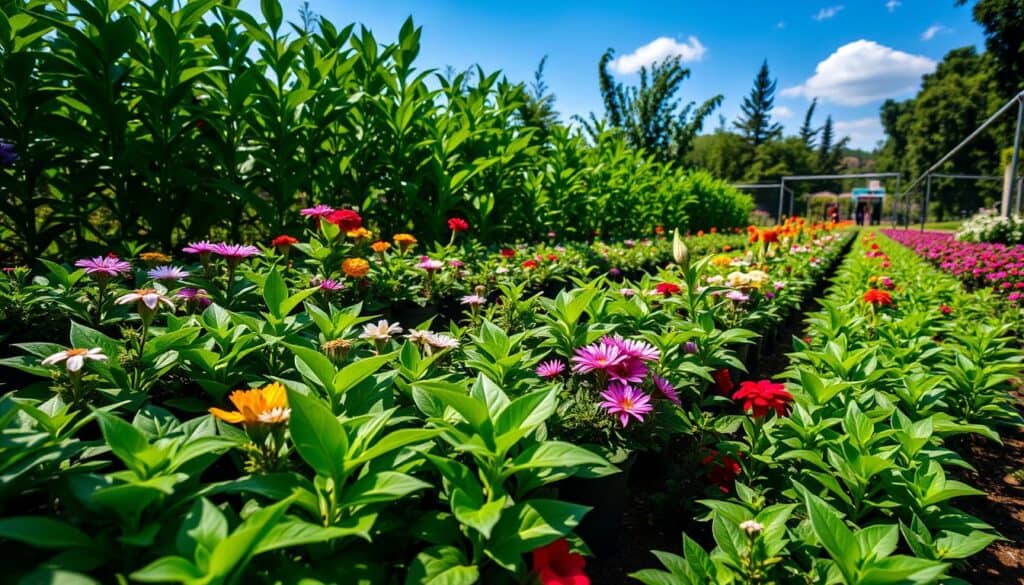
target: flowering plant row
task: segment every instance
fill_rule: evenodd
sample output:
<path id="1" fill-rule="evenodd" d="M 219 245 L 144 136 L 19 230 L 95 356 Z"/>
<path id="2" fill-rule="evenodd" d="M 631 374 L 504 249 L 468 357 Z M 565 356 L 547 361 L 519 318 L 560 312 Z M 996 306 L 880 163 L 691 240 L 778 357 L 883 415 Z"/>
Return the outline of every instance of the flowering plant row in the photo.
<path id="1" fill-rule="evenodd" d="M 1006 325 L 972 293 L 964 293 L 955 280 L 929 267 L 909 251 L 870 232 L 862 235 L 818 312 L 810 316 L 806 339 L 796 341 L 784 383 L 763 382 L 740 389 L 750 416 L 742 418 L 736 432 L 724 435 L 716 448 L 724 496 L 703 501 L 716 544 L 711 552 L 684 535 L 683 556 L 659 552 L 666 570 L 646 569 L 633 575 L 646 584 L 735 583 L 953 583 L 956 563 L 979 552 L 999 537 L 990 526 L 955 506 L 955 499 L 983 493 L 954 478 L 954 469 L 971 467 L 950 446 L 953 438 L 972 434 L 998 441 L 999 430 L 1022 423 L 1008 395 L 1008 379 L 1019 372 L 1022 358 Z"/>
<path id="2" fill-rule="evenodd" d="M 561 487 L 565 480 L 607 477 L 633 452 L 657 449 L 674 437 L 690 434 L 720 408 L 740 408 L 714 392 L 718 373 L 742 367 L 735 350 L 767 325 L 840 255 L 844 235 L 796 225 L 780 241 L 758 241 L 716 257 L 693 258 L 681 237 L 670 244 L 675 265 L 635 279 L 576 279 L 576 286 L 549 296 L 524 294 L 525 281 L 501 282 L 439 327 L 439 320 L 399 323 L 308 283 L 355 256 L 356 244 L 333 233 L 339 226 L 325 220 L 307 242 L 292 242 L 290 252 L 199 242 L 190 246 L 197 263 L 139 272 L 117 257 L 91 258 L 76 272 L 50 262 L 48 277 L 30 286 L 71 317 L 66 345 L 52 340 L 17 344 L 20 355 L 2 360 L 30 378 L 0 398 L 0 464 L 5 480 L 0 487 L 0 536 L 12 549 L 11 578 L 194 583 L 272 581 L 286 575 L 325 582 L 514 583 L 537 577 L 547 583 L 584 571 L 575 551 L 587 550 L 573 531 L 588 510 Z M 422 260 L 398 245 L 366 263 L 443 261 L 452 246 Z M 130 270 L 140 288 L 127 289 L 119 275 Z M 737 395 L 737 400 L 758 412 L 757 396 Z M 358 295 L 363 275 L 344 281 Z M 208 302 L 198 295 L 198 285 L 207 286 Z"/>

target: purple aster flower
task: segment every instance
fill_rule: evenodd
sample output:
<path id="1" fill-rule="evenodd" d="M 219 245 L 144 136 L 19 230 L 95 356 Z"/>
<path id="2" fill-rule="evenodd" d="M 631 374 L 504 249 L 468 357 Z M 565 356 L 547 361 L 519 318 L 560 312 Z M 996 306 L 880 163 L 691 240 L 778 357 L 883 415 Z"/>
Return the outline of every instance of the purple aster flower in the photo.
<path id="1" fill-rule="evenodd" d="M 549 379 L 554 378 L 560 375 L 564 372 L 566 367 L 565 363 L 560 360 L 550 360 L 545 362 L 541 362 L 536 369 L 536 373 L 539 377 Z"/>
<path id="2" fill-rule="evenodd" d="M 230 262 L 236 263 L 256 255 L 261 255 L 260 250 L 254 246 L 237 244 L 229 244 L 222 242 L 214 245 L 213 253 L 217 255 L 225 258 Z"/>
<path id="3" fill-rule="evenodd" d="M 644 422 L 644 415 L 652 411 L 653 407 L 650 403 L 650 397 L 646 394 L 627 384 L 613 381 L 601 395 L 605 400 L 598 405 L 612 415 L 618 414 L 621 425 L 627 428 L 630 417 L 634 418 L 639 422 Z"/>
<path id="4" fill-rule="evenodd" d="M 628 383 L 641 383 L 647 375 L 649 370 L 647 365 L 641 360 L 632 356 L 628 356 L 623 361 L 607 369 L 607 372 L 610 379 L 617 380 Z"/>
<path id="5" fill-rule="evenodd" d="M 685 353 L 690 354 L 694 354 L 698 353 L 699 349 L 697 344 L 693 341 L 687 341 L 684 345 L 683 349 Z"/>
<path id="6" fill-rule="evenodd" d="M 336 210 L 333 208 L 324 204 L 318 204 L 313 207 L 300 210 L 300 215 L 307 217 L 321 219 L 329 215 Z"/>
<path id="7" fill-rule="evenodd" d="M 579 348 L 575 351 L 575 355 L 571 360 L 574 364 L 571 370 L 576 373 L 586 373 L 594 371 L 605 371 L 625 360 L 627 356 L 623 354 L 617 346 L 602 342 Z"/>
<path id="8" fill-rule="evenodd" d="M 344 284 L 338 280 L 330 279 L 325 279 L 323 280 L 315 281 L 311 282 L 311 286 L 319 286 L 320 290 L 332 292 L 344 289 Z"/>
<path id="9" fill-rule="evenodd" d="M 473 307 L 478 307 L 483 305 L 487 302 L 486 298 L 480 295 L 472 294 L 474 295 L 468 295 L 461 297 L 460 302 L 461 304 L 466 305 Z"/>
<path id="10" fill-rule="evenodd" d="M 183 252 L 191 254 L 206 255 L 213 253 L 218 246 L 206 240 L 196 242 L 192 242 L 182 249 Z"/>
<path id="11" fill-rule="evenodd" d="M 0 141 L 0 166 L 13 166 L 14 164 L 19 158 L 14 145 L 10 143 Z"/>
<path id="12" fill-rule="evenodd" d="M 177 281 L 187 278 L 190 274 L 189 272 L 179 267 L 173 266 L 159 266 L 148 271 L 147 273 L 150 279 L 161 281 Z"/>
<path id="13" fill-rule="evenodd" d="M 205 289 L 183 288 L 176 293 L 176 296 L 186 301 L 186 304 L 200 306 L 198 307 L 204 308 L 210 305 L 212 301 Z"/>
<path id="14" fill-rule="evenodd" d="M 604 336 L 600 341 L 618 347 L 622 353 L 630 357 L 636 358 L 642 361 L 658 361 L 660 358 L 660 351 L 652 345 L 641 340 L 626 339 L 616 333 L 614 336 Z"/>
<path id="15" fill-rule="evenodd" d="M 657 375 L 653 375 L 652 378 L 658 392 L 667 399 L 677 405 L 682 405 L 677 391 L 668 380 Z"/>
<path id="16" fill-rule="evenodd" d="M 75 266 L 79 268 L 84 268 L 87 274 L 95 278 L 111 278 L 121 276 L 127 274 L 131 271 L 131 264 L 114 256 L 97 256 L 97 257 L 86 259 L 81 259 L 75 262 Z"/>

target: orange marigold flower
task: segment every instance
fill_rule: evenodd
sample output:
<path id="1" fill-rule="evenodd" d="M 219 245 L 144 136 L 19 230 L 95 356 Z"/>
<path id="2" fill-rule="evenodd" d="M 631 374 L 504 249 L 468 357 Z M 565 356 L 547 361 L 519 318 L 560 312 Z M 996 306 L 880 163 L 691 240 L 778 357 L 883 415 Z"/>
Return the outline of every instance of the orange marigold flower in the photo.
<path id="1" fill-rule="evenodd" d="M 654 230 L 656 234 L 660 235 L 664 234 L 664 227 L 660 225 L 657 225 Z"/>
<path id="2" fill-rule="evenodd" d="M 288 421 L 290 414 L 287 401 L 287 396 L 284 386 L 277 381 L 261 388 L 245 390 L 235 390 L 229 395 L 229 399 L 237 410 L 229 411 L 214 407 L 209 409 L 210 414 L 226 422 L 234 424 L 241 423 L 246 426 L 267 425 L 279 424 Z"/>
<path id="3" fill-rule="evenodd" d="M 863 296 L 864 302 L 877 306 L 890 305 L 892 304 L 892 299 L 890 293 L 886 291 L 877 289 L 869 289 Z"/>
<path id="4" fill-rule="evenodd" d="M 170 256 L 161 252 L 144 252 L 139 254 L 139 258 L 147 263 L 162 264 L 168 263 L 172 260 Z"/>
<path id="5" fill-rule="evenodd" d="M 401 233 L 393 235 L 393 241 L 404 251 L 413 246 L 417 243 L 417 239 L 413 235 L 405 233 Z"/>
<path id="6" fill-rule="evenodd" d="M 355 229 L 347 231 L 346 236 L 350 238 L 359 240 L 368 239 L 372 238 L 372 233 L 367 229 L 363 227 L 360 227 Z"/>
<path id="7" fill-rule="evenodd" d="M 369 262 L 361 258 L 350 258 L 343 261 L 342 266 L 342 271 L 348 276 L 354 278 L 363 278 L 369 273 L 370 267 Z"/>
<path id="8" fill-rule="evenodd" d="M 391 246 L 388 242 L 384 241 L 377 241 L 370 246 L 373 251 L 379 254 L 382 254 L 388 250 Z"/>

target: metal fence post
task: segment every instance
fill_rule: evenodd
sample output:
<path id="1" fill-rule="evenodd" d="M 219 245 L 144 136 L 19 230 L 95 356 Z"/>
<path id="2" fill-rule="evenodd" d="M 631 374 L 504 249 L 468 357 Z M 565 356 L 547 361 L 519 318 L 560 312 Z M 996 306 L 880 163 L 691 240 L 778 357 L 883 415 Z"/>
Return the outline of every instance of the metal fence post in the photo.
<path id="1" fill-rule="evenodd" d="M 777 218 L 777 225 L 781 225 L 782 221 L 783 208 L 785 189 L 785 184 L 784 180 L 780 181 L 779 200 Z"/>
<path id="2" fill-rule="evenodd" d="M 920 230 L 923 232 L 925 228 L 925 224 L 927 219 L 928 209 L 930 199 L 931 191 L 931 176 L 930 174 L 926 176 L 926 190 L 923 208 L 921 218 L 921 226 Z"/>
<path id="3" fill-rule="evenodd" d="M 1018 95 L 1018 111 L 1013 152 L 1011 162 L 1010 185 L 1012 199 L 1012 192 L 1017 176 L 1021 143 L 1022 125 L 1024 125 L 1024 95 Z M 1015 214 L 1020 215 L 1021 211 L 1021 201 L 1022 193 L 1019 187 L 1016 190 Z M 1007 209 L 1003 211 L 1003 215 L 1008 217 L 1010 212 L 1008 204 Z"/>

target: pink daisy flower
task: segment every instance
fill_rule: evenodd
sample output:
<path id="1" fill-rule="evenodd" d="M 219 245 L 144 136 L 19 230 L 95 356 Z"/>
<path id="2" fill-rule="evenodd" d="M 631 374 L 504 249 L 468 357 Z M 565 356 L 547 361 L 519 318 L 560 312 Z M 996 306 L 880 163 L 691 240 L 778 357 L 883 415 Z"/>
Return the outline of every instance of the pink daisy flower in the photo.
<path id="1" fill-rule="evenodd" d="M 660 351 L 652 345 L 642 340 L 626 339 L 616 333 L 614 336 L 604 336 L 600 341 L 618 347 L 621 352 L 626 355 L 647 362 L 652 362 L 660 360 Z"/>
<path id="2" fill-rule="evenodd" d="M 98 256 L 90 259 L 82 259 L 75 262 L 75 266 L 79 268 L 84 268 L 87 274 L 96 278 L 110 278 L 125 275 L 131 271 L 131 264 L 114 256 Z"/>
<path id="3" fill-rule="evenodd" d="M 431 259 L 427 256 L 421 256 L 419 264 L 418 262 L 417 267 L 426 271 L 431 272 L 439 270 L 444 267 L 444 263 L 438 260 Z"/>
<path id="4" fill-rule="evenodd" d="M 571 360 L 573 364 L 572 371 L 576 373 L 586 373 L 594 371 L 604 371 L 624 361 L 626 357 L 616 346 L 601 342 L 576 349 L 576 354 Z"/>
<path id="5" fill-rule="evenodd" d="M 677 405 L 681 406 L 681 401 L 677 391 L 668 380 L 657 375 L 653 375 L 652 378 L 658 392 L 667 399 Z"/>
<path id="6" fill-rule="evenodd" d="M 230 262 L 236 263 L 253 256 L 261 255 L 260 251 L 257 247 L 249 245 L 233 244 L 229 244 L 222 242 L 214 245 L 213 253 L 226 259 Z"/>
<path id="7" fill-rule="evenodd" d="M 605 400 L 598 405 L 610 414 L 618 415 L 620 423 L 625 429 L 628 425 L 631 416 L 639 422 L 644 422 L 644 415 L 652 411 L 653 407 L 650 403 L 650 397 L 633 387 L 623 383 L 613 381 L 601 396 Z"/>
<path id="8" fill-rule="evenodd" d="M 647 375 L 649 370 L 646 364 L 642 360 L 626 356 L 628 357 L 612 367 L 608 368 L 607 372 L 610 379 L 628 383 L 641 383 Z"/>
<path id="9" fill-rule="evenodd" d="M 332 207 L 324 204 L 319 204 L 313 207 L 301 209 L 299 214 L 306 217 L 321 219 L 329 215 L 335 211 Z"/>
<path id="10" fill-rule="evenodd" d="M 218 246 L 206 240 L 196 242 L 192 242 L 182 249 L 183 252 L 191 254 L 207 255 L 213 253 Z"/>
<path id="11" fill-rule="evenodd" d="M 539 377 L 548 379 L 557 377 L 565 371 L 565 363 L 560 360 L 550 360 L 545 362 L 541 362 L 536 369 L 536 373 Z"/>

